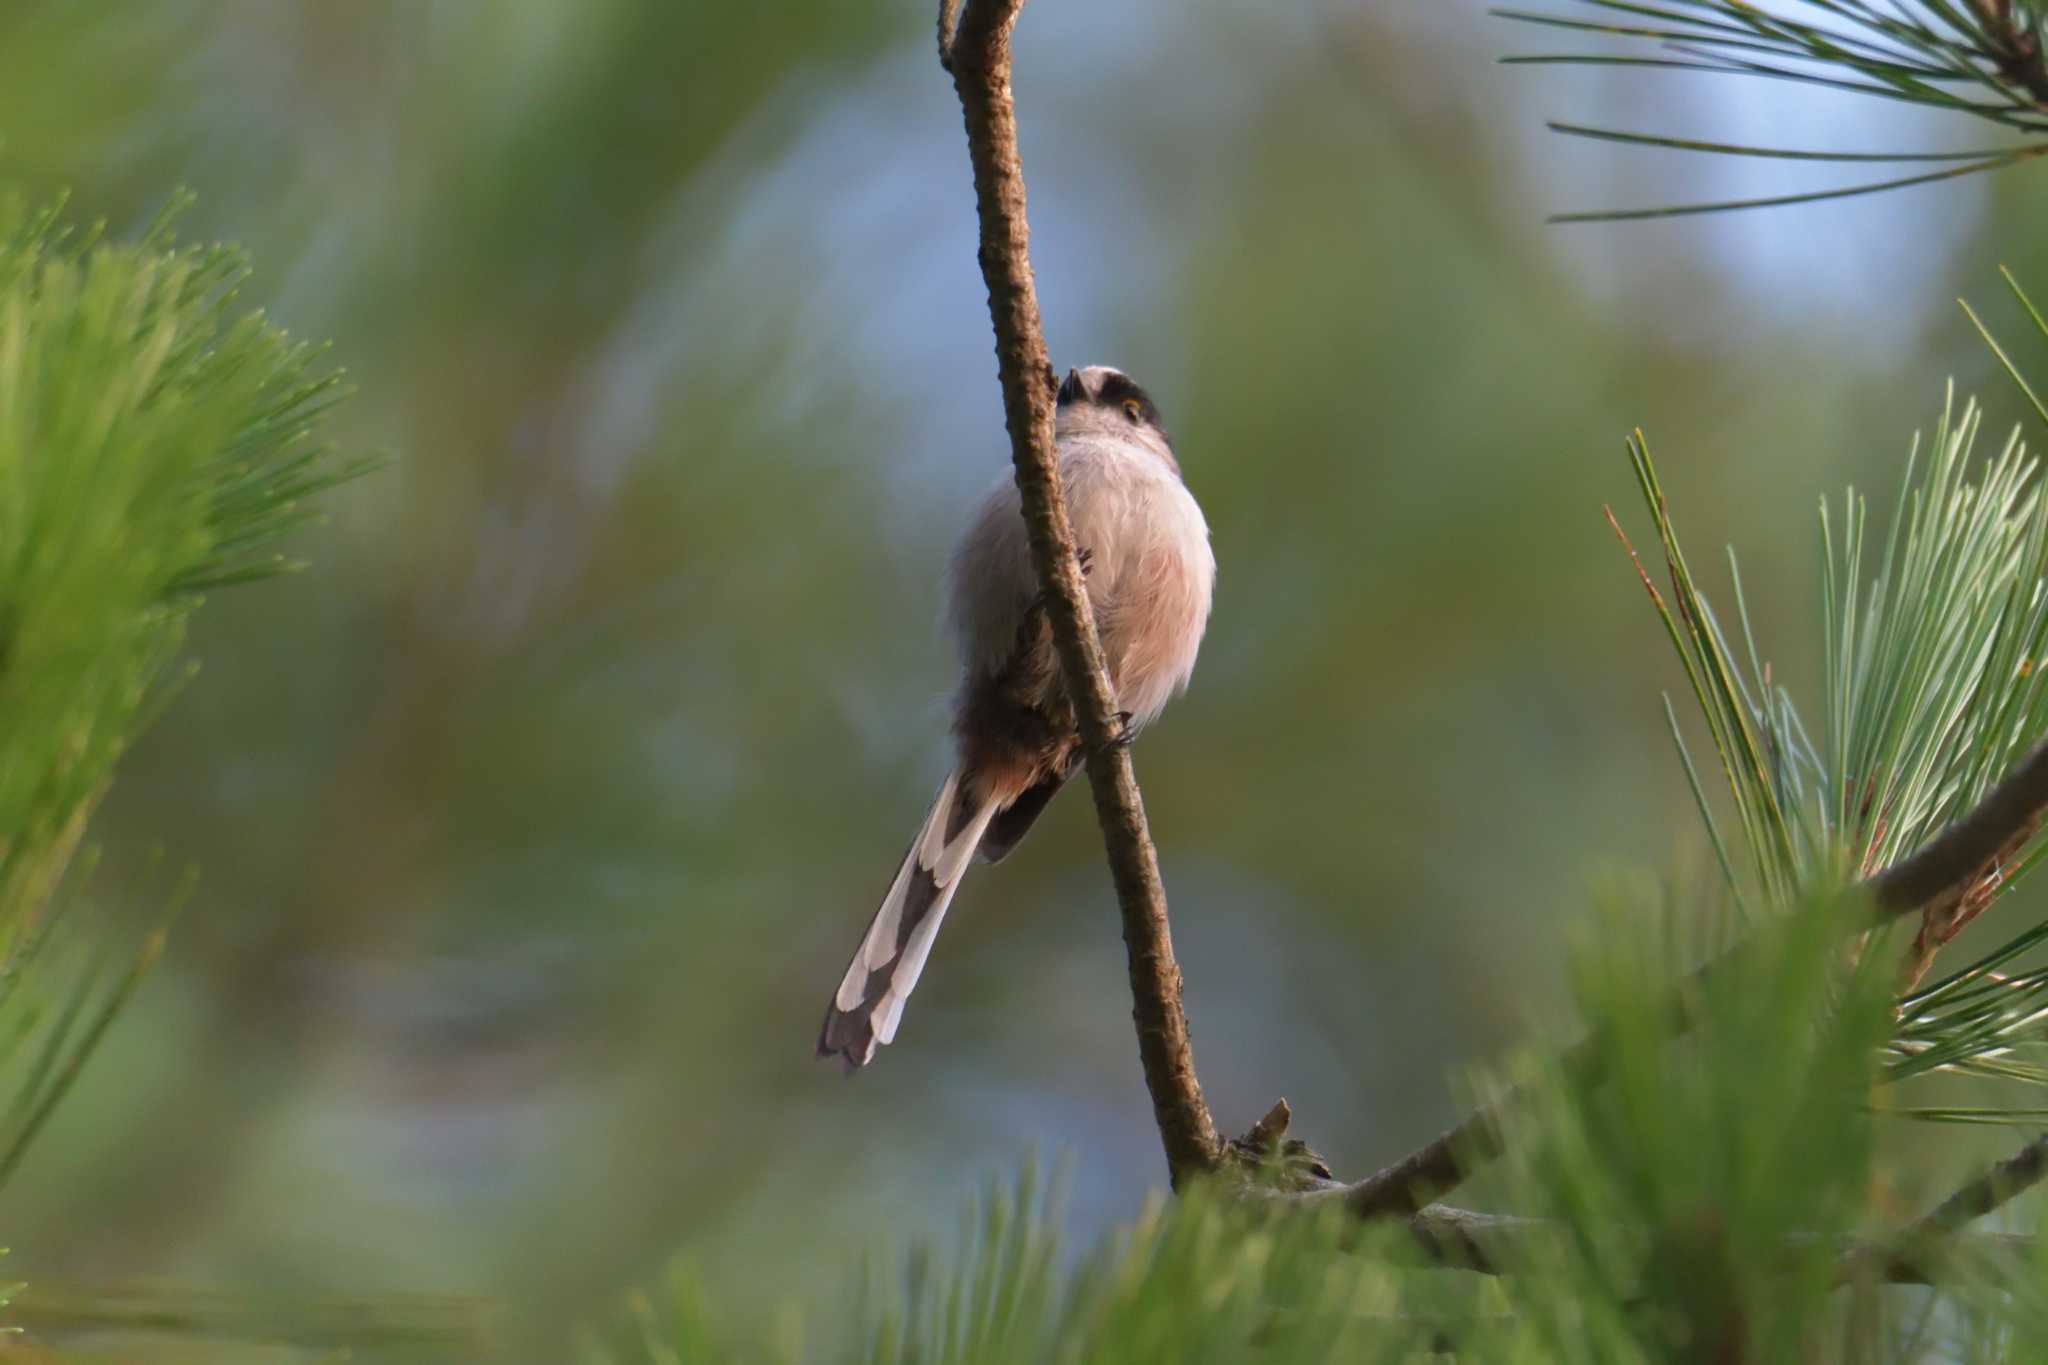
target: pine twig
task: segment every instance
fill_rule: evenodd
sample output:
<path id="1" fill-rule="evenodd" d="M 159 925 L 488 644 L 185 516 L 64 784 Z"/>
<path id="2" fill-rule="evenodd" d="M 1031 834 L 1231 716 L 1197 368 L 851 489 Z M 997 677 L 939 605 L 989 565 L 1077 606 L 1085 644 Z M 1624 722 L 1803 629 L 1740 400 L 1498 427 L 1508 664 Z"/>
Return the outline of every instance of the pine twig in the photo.
<path id="1" fill-rule="evenodd" d="M 1969 1223 L 2001 1207 L 2048 1177 L 2048 1134 L 2035 1139 L 1958 1190 L 1900 1234 L 1881 1244 L 1866 1246 L 1843 1258 L 1839 1279 L 1845 1282 L 1874 1270 L 1891 1283 L 1926 1283 L 1944 1260 L 1953 1260 L 1956 1251 L 2016 1249 L 2031 1257 L 2033 1239 L 2011 1234 L 1988 1234 L 1965 1239 L 1958 1236 Z"/>
<path id="2" fill-rule="evenodd" d="M 973 0 L 940 0 L 941 63 L 951 71 L 965 120 L 980 226 L 979 260 L 988 290 L 1007 425 L 1031 550 L 1069 696 L 1073 701 L 1122 917 L 1141 1061 L 1173 1183 L 1217 1167 L 1222 1149 L 1195 1071 L 1157 860 L 1088 603 L 1064 502 L 1054 442 L 1055 378 L 1042 334 L 1028 249 L 1026 197 L 1011 89 L 1011 34 L 1024 0 Z"/>
<path id="3" fill-rule="evenodd" d="M 1906 915 L 1960 905 L 2003 866 L 2039 828 L 2048 810 L 2048 742 L 2037 746 L 1978 806 L 1908 857 L 1861 884 L 1872 900 L 1872 917 L 1879 925 Z M 1346 1206 L 1363 1218 L 1411 1215 L 1452 1190 L 1502 1152 L 1502 1121 L 1522 1096 L 1517 1089 L 1491 1105 L 1480 1107 L 1428 1144 L 1346 1190 Z M 1745 950 L 1741 946 L 1697 969 L 1686 983 L 1671 989 L 1668 1015 L 1674 1035 L 1691 1027 L 1687 996 Z M 1597 1034 L 1571 1047 L 1560 1061 L 1568 1077 L 1584 1081 L 1597 1074 L 1601 1039 Z"/>
<path id="4" fill-rule="evenodd" d="M 1434 1203 L 1401 1219 L 1415 1250 L 1427 1267 L 1501 1277 L 1554 1259 L 1568 1248 L 1571 1234 L 1565 1223 L 1543 1218 L 1491 1213 Z M 1934 1284 L 1939 1267 L 1929 1265 L 1926 1256 L 1837 1237 L 1826 1239 L 1840 1263 L 1840 1283 L 1870 1272 L 1888 1284 Z M 1289 1193 L 1247 1186 L 1239 1195 L 1248 1202 L 1285 1213 L 1326 1208 L 1330 1202 L 1348 1202 L 1350 1188 L 1336 1181 L 1310 1181 L 1307 1188 Z M 1996 1233 L 1961 1235 L 1959 1227 L 1941 1229 L 1938 1234 L 1952 1250 L 2026 1263 L 2034 1254 L 2036 1238 L 2024 1234 Z M 1810 1252 L 1821 1237 L 1816 1233 L 1789 1235 L 1784 1246 L 1788 1253 Z M 1920 1247 L 1929 1246 L 1926 1233 L 1917 1233 Z M 1912 1245 L 1911 1236 L 1899 1245 Z"/>
<path id="5" fill-rule="evenodd" d="M 950 74 L 954 71 L 953 48 L 957 33 L 961 0 L 940 0 L 937 24 L 937 38 L 938 56 L 941 67 Z"/>
<path id="6" fill-rule="evenodd" d="M 2048 812 L 2048 742 L 2037 746 L 1978 805 L 1917 851 L 1865 883 L 1876 901 L 1880 919 L 1889 919 L 1964 895 L 2000 861 L 2014 855 L 2013 841 L 2024 843 Z"/>
<path id="7" fill-rule="evenodd" d="M 2048 113 L 2048 65 L 2035 38 L 2016 21 L 2011 0 L 1972 0 L 1972 5 L 1984 29 L 1984 35 L 1990 47 L 1990 56 L 2000 75 L 2032 97 L 2037 109 Z"/>
<path id="8" fill-rule="evenodd" d="M 1902 991 L 1909 991 L 1924 976 L 1938 951 L 1990 904 L 2002 884 L 2003 874 L 2039 829 L 2048 808 L 2048 745 L 2041 745 L 1972 812 L 1907 859 L 1875 878 L 1870 884 L 1881 912 L 1904 914 L 1920 911 L 1922 922 L 1902 969 Z"/>
<path id="9" fill-rule="evenodd" d="M 2035 1139 L 1950 1196 L 1915 1225 L 1906 1239 L 1909 1245 L 1958 1230 L 1970 1222 L 1992 1212 L 2048 1177 L 2048 1135 Z"/>

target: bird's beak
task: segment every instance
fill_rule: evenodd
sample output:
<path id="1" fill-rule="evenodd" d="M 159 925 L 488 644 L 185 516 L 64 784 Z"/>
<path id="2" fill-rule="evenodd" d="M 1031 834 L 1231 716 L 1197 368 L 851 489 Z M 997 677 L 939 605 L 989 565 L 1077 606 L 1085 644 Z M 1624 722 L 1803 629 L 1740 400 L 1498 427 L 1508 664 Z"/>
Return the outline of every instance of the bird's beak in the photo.
<path id="1" fill-rule="evenodd" d="M 1077 369 L 1070 369 L 1065 379 L 1060 386 L 1057 393 L 1057 405 L 1064 406 L 1083 397 L 1083 388 Z"/>

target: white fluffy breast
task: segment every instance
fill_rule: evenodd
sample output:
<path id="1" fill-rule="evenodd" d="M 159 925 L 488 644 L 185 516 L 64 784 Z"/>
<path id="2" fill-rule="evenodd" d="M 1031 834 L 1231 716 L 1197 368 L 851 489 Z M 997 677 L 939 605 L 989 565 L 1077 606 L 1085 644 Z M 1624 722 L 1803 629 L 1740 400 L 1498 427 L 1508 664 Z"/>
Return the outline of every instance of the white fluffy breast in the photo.
<path id="1" fill-rule="evenodd" d="M 1088 584 L 1105 657 L 1123 710 L 1131 711 L 1136 725 L 1151 721 L 1190 677 L 1209 614 L 1215 569 L 1207 525 L 1198 504 L 1174 471 L 1149 450 L 1128 443 L 1084 437 L 1063 448 L 1063 471 L 1077 543 L 1094 552 Z"/>
<path id="2" fill-rule="evenodd" d="M 1105 658 L 1122 707 L 1139 726 L 1157 716 L 1171 696 L 1188 682 L 1209 614 L 1215 567 L 1204 515 L 1178 475 L 1158 454 L 1139 445 L 1091 433 L 1064 438 L 1060 444 L 1062 478 L 1077 545 L 1092 552 L 1087 583 Z M 950 616 L 968 669 L 994 675 L 1008 666 L 1022 620 L 1038 594 L 1014 482 L 1006 476 L 984 501 L 954 555 Z"/>

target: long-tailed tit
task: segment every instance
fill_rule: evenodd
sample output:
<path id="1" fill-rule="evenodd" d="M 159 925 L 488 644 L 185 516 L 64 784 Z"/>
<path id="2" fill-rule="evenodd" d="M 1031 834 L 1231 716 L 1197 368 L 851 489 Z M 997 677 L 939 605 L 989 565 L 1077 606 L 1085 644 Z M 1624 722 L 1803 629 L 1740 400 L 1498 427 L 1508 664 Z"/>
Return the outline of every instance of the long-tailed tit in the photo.
<path id="1" fill-rule="evenodd" d="M 1007 476 L 984 501 L 952 557 L 949 614 L 965 673 L 954 705 L 955 769 L 945 780 L 828 1009 L 817 1046 L 820 1056 L 839 1055 L 850 1070 L 871 1060 L 878 1045 L 891 1042 L 949 904 L 975 852 L 991 863 L 1007 855 L 1082 763 L 1082 750 L 1029 552 L 1018 491 Z M 1154 403 L 1138 385 L 1114 368 L 1092 367 L 1070 372 L 1058 390 L 1056 434 L 1061 479 L 1105 660 L 1128 734 L 1152 720 L 1190 677 L 1210 609 L 1215 566 L 1204 516 L 1186 487 Z"/>

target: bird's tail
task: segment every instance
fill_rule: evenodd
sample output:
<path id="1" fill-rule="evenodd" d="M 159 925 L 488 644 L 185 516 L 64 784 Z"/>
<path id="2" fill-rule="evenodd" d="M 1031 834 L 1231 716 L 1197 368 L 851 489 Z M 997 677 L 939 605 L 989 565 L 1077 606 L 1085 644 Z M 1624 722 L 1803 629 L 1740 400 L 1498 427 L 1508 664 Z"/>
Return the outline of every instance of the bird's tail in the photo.
<path id="1" fill-rule="evenodd" d="M 905 1002 L 917 982 L 948 905 L 1001 801 L 968 792 L 957 772 L 947 778 L 877 912 L 828 1009 L 819 1037 L 819 1056 L 840 1055 L 849 1071 L 870 1062 L 877 1046 L 893 1041 Z"/>

